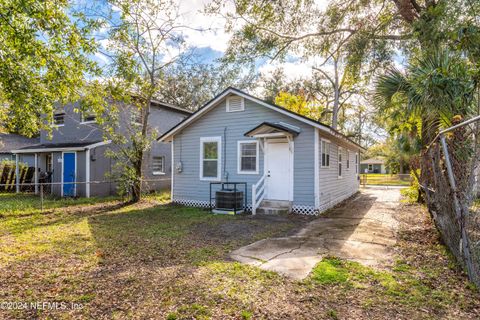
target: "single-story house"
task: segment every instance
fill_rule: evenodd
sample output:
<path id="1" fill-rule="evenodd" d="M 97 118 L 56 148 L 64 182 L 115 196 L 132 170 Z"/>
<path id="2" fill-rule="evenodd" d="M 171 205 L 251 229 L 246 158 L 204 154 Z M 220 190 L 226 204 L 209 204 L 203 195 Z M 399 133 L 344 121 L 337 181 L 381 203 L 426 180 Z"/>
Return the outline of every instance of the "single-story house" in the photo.
<path id="1" fill-rule="evenodd" d="M 36 144 L 40 142 L 40 138 L 28 138 L 22 135 L 5 133 L 0 133 L 0 162 L 6 160 L 10 160 L 15 161 L 15 154 L 11 151 L 13 150 L 25 147 L 31 145 Z M 34 166 L 34 155 L 22 155 L 19 159 L 20 163 L 24 163 L 30 167 Z"/>
<path id="2" fill-rule="evenodd" d="M 389 171 L 385 164 L 385 160 L 383 158 L 379 157 L 373 157 L 375 158 L 371 158 L 364 160 L 363 159 L 360 163 L 360 169 L 361 173 L 374 173 L 385 174 L 389 172 Z"/>
<path id="3" fill-rule="evenodd" d="M 229 87 L 179 124 L 159 137 L 159 141 L 171 143 L 174 168 L 172 175 L 172 201 L 176 203 L 201 207 L 210 207 L 211 195 L 210 187 L 216 190 L 218 182 L 246 183 L 246 209 L 255 214 L 259 209 L 269 213 L 272 208 L 287 209 L 300 214 L 316 214 L 329 208 L 356 193 L 359 187 L 359 160 L 362 147 L 339 132 L 326 125 L 255 97 L 237 89 Z M 243 186 L 239 184 L 239 189 L 244 190 Z"/>

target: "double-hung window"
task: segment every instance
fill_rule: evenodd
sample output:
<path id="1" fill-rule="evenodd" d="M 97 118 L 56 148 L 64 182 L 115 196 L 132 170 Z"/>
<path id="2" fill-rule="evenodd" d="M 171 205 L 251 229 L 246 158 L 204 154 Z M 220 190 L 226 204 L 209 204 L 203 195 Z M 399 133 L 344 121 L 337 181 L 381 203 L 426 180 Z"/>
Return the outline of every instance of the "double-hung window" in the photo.
<path id="1" fill-rule="evenodd" d="M 238 152 L 237 150 L 238 157 L 237 161 L 238 165 L 237 169 L 239 174 L 258 174 L 259 160 L 258 156 L 259 150 L 258 141 L 239 141 L 238 144 Z"/>
<path id="2" fill-rule="evenodd" d="M 355 173 L 358 174 L 358 160 L 359 156 L 358 158 L 358 153 L 356 153 L 355 156 Z"/>
<path id="3" fill-rule="evenodd" d="M 219 181 L 221 178 L 221 137 L 201 137 L 200 140 L 200 179 L 202 180 Z"/>
<path id="4" fill-rule="evenodd" d="M 65 117 L 65 113 L 63 112 L 59 113 L 55 113 L 53 116 L 53 124 L 56 126 L 62 126 L 64 125 Z"/>
<path id="5" fill-rule="evenodd" d="M 81 114 L 81 122 L 85 124 L 88 123 L 92 123 L 96 122 L 96 116 L 93 114 Z"/>
<path id="6" fill-rule="evenodd" d="M 338 150 L 338 177 L 341 178 L 342 176 L 342 148 L 339 147 Z"/>
<path id="7" fill-rule="evenodd" d="M 154 156 L 152 159 L 152 167 L 151 167 L 153 176 L 154 175 L 161 175 L 165 174 L 165 157 L 163 156 Z"/>
<path id="8" fill-rule="evenodd" d="M 321 166 L 324 167 L 329 167 L 330 163 L 330 144 L 329 142 L 325 140 L 321 140 Z"/>
<path id="9" fill-rule="evenodd" d="M 346 152 L 346 168 L 347 170 L 350 169 L 350 153 L 348 149 Z"/>

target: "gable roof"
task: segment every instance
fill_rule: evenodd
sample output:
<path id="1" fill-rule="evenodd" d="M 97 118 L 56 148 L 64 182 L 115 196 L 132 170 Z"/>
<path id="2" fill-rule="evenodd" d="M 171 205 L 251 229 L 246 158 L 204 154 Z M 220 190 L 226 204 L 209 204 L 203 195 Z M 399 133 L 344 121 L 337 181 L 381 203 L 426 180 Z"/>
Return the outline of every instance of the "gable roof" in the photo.
<path id="1" fill-rule="evenodd" d="M 300 132 L 289 126 L 287 126 L 281 123 L 264 122 L 259 125 L 245 133 L 244 135 L 247 136 L 252 136 L 256 134 L 261 130 L 266 131 L 264 130 L 270 131 L 283 132 L 288 133 L 295 136 L 299 134 Z"/>
<path id="2" fill-rule="evenodd" d="M 158 100 L 152 99 L 151 101 L 153 106 L 154 106 L 171 110 L 172 111 L 178 112 L 182 113 L 186 115 L 190 115 L 194 112 L 171 104 L 163 102 Z"/>
<path id="3" fill-rule="evenodd" d="M 384 164 L 385 162 L 386 161 L 382 158 L 378 157 L 374 158 L 376 157 L 372 158 L 371 158 L 363 160 L 359 163 L 364 164 Z"/>
<path id="4" fill-rule="evenodd" d="M 228 96 L 230 94 L 234 94 L 255 102 L 270 109 L 281 113 L 319 129 L 324 132 L 341 139 L 363 150 L 365 149 L 341 133 L 327 125 L 279 106 L 265 101 L 233 87 L 229 87 L 227 88 L 196 111 L 190 116 L 156 139 L 163 142 L 170 141 L 174 134 L 180 131 L 215 106 L 217 102 Z"/>
<path id="5" fill-rule="evenodd" d="M 12 150 L 17 149 L 28 146 L 34 144 L 36 144 L 40 142 L 40 138 L 28 138 L 24 136 L 16 134 L 0 133 L 0 153 L 11 153 Z"/>

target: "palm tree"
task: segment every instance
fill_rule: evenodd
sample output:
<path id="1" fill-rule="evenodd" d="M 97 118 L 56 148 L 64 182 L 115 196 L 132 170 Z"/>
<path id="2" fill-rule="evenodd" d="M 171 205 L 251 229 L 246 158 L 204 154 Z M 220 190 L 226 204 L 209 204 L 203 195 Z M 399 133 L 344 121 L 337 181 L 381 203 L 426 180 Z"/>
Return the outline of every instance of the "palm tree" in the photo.
<path id="1" fill-rule="evenodd" d="M 453 116 L 459 115 L 464 118 L 470 116 L 475 110 L 473 103 L 474 95 L 477 84 L 470 70 L 472 68 L 464 58 L 447 50 L 439 50 L 431 55 L 421 57 L 413 61 L 405 72 L 394 69 L 389 70 L 386 74 L 379 77 L 376 83 L 375 92 L 375 102 L 382 112 L 388 111 L 403 114 L 406 120 L 412 117 L 417 117 L 421 119 L 422 127 L 421 134 L 423 147 L 427 146 L 437 134 L 440 127 L 449 126 Z"/>

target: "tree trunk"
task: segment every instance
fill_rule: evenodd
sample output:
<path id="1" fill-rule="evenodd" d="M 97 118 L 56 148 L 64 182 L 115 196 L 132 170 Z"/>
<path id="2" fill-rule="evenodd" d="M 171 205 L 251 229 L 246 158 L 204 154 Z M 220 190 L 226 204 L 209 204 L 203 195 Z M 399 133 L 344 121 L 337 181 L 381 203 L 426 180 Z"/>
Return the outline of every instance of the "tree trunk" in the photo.
<path id="1" fill-rule="evenodd" d="M 150 94 L 144 103 L 142 110 L 143 115 L 142 120 L 142 128 L 140 140 L 133 146 L 136 151 L 136 159 L 133 165 L 134 165 L 135 176 L 133 180 L 132 189 L 132 202 L 137 202 L 141 200 L 142 196 L 143 169 L 144 160 L 148 131 L 148 121 L 150 113 L 152 96 Z"/>

